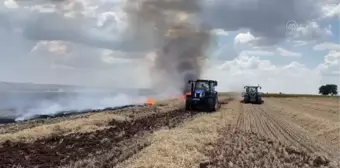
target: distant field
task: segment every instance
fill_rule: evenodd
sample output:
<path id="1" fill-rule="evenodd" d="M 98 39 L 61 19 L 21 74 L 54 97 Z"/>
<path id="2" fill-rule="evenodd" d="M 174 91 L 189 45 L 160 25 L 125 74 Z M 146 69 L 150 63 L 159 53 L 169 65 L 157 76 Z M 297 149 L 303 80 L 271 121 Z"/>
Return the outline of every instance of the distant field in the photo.
<path id="1" fill-rule="evenodd" d="M 323 98 L 321 97 L 326 98 L 339 98 L 339 96 L 330 96 L 324 95 L 308 94 L 287 94 L 281 93 L 283 94 L 275 93 L 266 93 L 265 92 L 264 97 L 318 97 Z"/>
<path id="2" fill-rule="evenodd" d="M 283 94 L 277 93 L 264 93 L 264 97 L 283 97 L 281 98 L 288 97 L 309 97 L 326 98 L 338 98 L 339 100 L 340 96 L 339 95 L 335 96 L 320 95 L 314 94 L 287 94 L 281 93 Z M 233 92 L 220 92 L 219 95 L 224 96 L 229 96 L 233 95 L 235 96 L 240 95 L 241 97 L 241 93 Z"/>

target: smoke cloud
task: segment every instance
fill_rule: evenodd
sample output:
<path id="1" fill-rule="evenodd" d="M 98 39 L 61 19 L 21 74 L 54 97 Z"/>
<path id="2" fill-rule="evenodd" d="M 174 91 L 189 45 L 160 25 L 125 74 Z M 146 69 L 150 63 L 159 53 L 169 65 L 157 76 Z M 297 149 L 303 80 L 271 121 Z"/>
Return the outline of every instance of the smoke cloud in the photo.
<path id="1" fill-rule="evenodd" d="M 183 93 L 188 92 L 189 90 L 187 82 L 190 80 L 195 80 L 201 77 L 202 71 L 202 64 L 205 56 L 205 52 L 211 39 L 209 27 L 205 26 L 203 22 L 196 16 L 201 10 L 200 1 L 194 0 L 146 0 L 142 1 L 130 0 L 126 2 L 125 10 L 128 15 L 129 30 L 127 31 L 136 39 L 142 39 L 142 45 L 154 46 L 155 54 L 154 66 L 152 68 L 155 89 L 171 88 L 175 91 L 178 90 Z"/>
<path id="2" fill-rule="evenodd" d="M 28 120 L 37 115 L 53 115 L 57 114 L 61 112 L 65 113 L 72 112 L 75 110 L 79 111 L 99 109 L 104 109 L 110 107 L 117 107 L 127 105 L 138 104 L 138 96 L 129 94 L 121 93 L 112 94 L 108 93 L 105 94 L 101 93 L 100 94 L 96 93 L 79 93 L 69 94 L 67 95 L 65 95 L 51 99 L 43 99 L 38 102 L 32 102 L 29 105 L 25 103 L 22 109 L 17 109 L 19 114 L 19 115 L 15 116 L 16 121 Z"/>
<path id="3" fill-rule="evenodd" d="M 61 111 L 96 109 L 132 104 L 145 99 L 142 95 L 124 92 L 118 89 L 130 81 L 136 81 L 128 87 L 137 90 L 146 86 L 144 80 L 152 80 L 152 87 L 156 93 L 166 93 L 162 95 L 158 94 L 161 99 L 170 95 L 181 94 L 188 91 L 188 79 L 198 79 L 202 73 L 202 65 L 205 55 L 205 51 L 209 44 L 210 38 L 210 29 L 197 17 L 197 13 L 201 11 L 201 6 L 197 0 L 173 0 L 169 1 L 163 0 L 147 0 L 143 1 L 127 0 L 123 9 L 126 14 L 126 29 L 120 33 L 111 32 L 111 36 L 104 38 L 103 33 L 97 29 L 84 29 L 85 22 L 89 21 L 77 15 L 67 19 L 58 13 L 43 14 L 41 13 L 32 15 L 34 19 L 21 23 L 26 25 L 22 30 L 16 33 L 17 36 L 21 35 L 31 43 L 27 48 L 32 51 L 24 59 L 28 61 L 18 61 L 25 64 L 22 71 L 26 74 L 32 71 L 24 70 L 29 63 L 38 72 L 24 75 L 28 81 L 39 81 L 33 79 L 42 76 L 48 76 L 48 83 L 66 84 L 65 80 L 71 81 L 75 83 L 90 84 L 101 87 L 111 86 L 114 94 L 99 92 L 92 94 L 79 92 L 76 87 L 69 92 L 59 94 L 38 92 L 27 94 L 23 93 L 17 94 L 9 93 L 11 96 L 5 98 L 7 103 L 1 109 L 13 110 L 10 114 L 19 120 L 27 119 L 37 114 L 52 115 Z M 97 47 L 126 52 L 126 56 L 130 55 L 141 56 L 148 52 L 156 53 L 151 72 L 151 78 L 142 70 L 134 70 L 138 67 L 145 66 L 145 62 L 134 61 L 120 66 L 112 63 L 110 58 L 117 57 L 117 54 L 103 55 Z M 74 1 L 53 1 L 61 10 L 65 5 Z M 99 55 L 105 56 L 104 63 L 99 59 L 94 58 Z M 154 98 L 156 96 L 147 93 L 143 95 Z M 26 1 L 31 4 L 38 3 L 38 1 Z M 47 45 L 37 45 L 33 48 L 35 42 Z M 132 53 L 136 51 L 145 52 L 140 54 Z M 79 9 L 70 9 L 77 13 Z M 12 63 L 17 63 L 15 56 Z M 96 48 L 94 53 L 90 47 Z M 58 52 L 50 53 L 50 51 L 56 51 L 58 48 Z M 44 44 L 40 40 L 47 40 Z M 58 69 L 51 68 L 51 64 Z M 25 3 L 20 0 L 20 4 Z M 16 44 L 16 48 L 21 47 Z M 39 49 L 44 47 L 49 49 Z M 22 98 L 24 94 L 27 98 Z M 85 44 L 86 46 L 77 44 Z"/>

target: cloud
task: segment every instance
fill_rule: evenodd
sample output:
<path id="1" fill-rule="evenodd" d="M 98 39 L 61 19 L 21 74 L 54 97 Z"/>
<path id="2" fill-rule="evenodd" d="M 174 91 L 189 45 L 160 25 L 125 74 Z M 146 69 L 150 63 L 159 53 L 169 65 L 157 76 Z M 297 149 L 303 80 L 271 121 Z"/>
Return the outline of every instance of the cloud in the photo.
<path id="1" fill-rule="evenodd" d="M 221 36 L 227 36 L 228 34 L 228 32 L 222 29 L 213 29 L 211 32 L 214 34 Z"/>
<path id="2" fill-rule="evenodd" d="M 335 70 L 337 71 L 332 71 L 332 74 L 336 75 L 340 75 L 340 70 Z"/>
<path id="3" fill-rule="evenodd" d="M 288 31 L 289 37 L 289 39 L 296 41 L 317 41 L 317 42 L 321 41 L 325 41 L 329 39 L 332 35 L 331 26 L 326 27 L 322 27 L 316 22 L 308 22 L 308 23 L 304 25 L 300 25 L 297 27 L 293 29 L 290 29 L 289 33 Z"/>
<path id="4" fill-rule="evenodd" d="M 340 45 L 338 44 L 333 43 L 329 42 L 325 42 L 315 45 L 313 48 L 314 50 L 321 51 L 325 50 L 329 53 L 324 56 L 324 62 L 320 64 L 319 63 L 319 68 L 323 70 L 323 72 L 328 73 L 336 68 L 339 68 L 340 56 Z"/>
<path id="5" fill-rule="evenodd" d="M 271 56 L 275 54 L 276 53 L 268 51 L 262 50 L 245 50 L 241 52 L 240 55 L 247 55 L 262 56 Z"/>
<path id="6" fill-rule="evenodd" d="M 253 50 L 244 50 L 240 52 L 240 55 L 260 56 L 276 56 L 293 57 L 301 57 L 302 55 L 301 53 L 293 52 L 288 50 L 281 47 L 274 48 L 274 47 L 265 48 L 259 47 L 253 47 Z"/>
<path id="7" fill-rule="evenodd" d="M 335 51 L 333 50 L 331 51 L 326 55 L 324 60 L 326 65 L 332 66 L 337 65 L 339 65 L 340 59 L 340 53 L 339 51 Z"/>
<path id="8" fill-rule="evenodd" d="M 18 5 L 15 0 L 5 0 L 4 2 L 4 6 L 7 8 L 12 8 L 10 9 L 18 8 Z"/>
<path id="9" fill-rule="evenodd" d="M 287 39 L 287 42 L 293 45 L 293 47 L 298 47 L 307 45 L 309 43 L 307 41 L 295 40 L 292 41 L 292 40 Z"/>
<path id="10" fill-rule="evenodd" d="M 24 31 L 27 38 L 31 40 L 64 40 L 107 49 L 126 51 L 146 51 L 152 49 L 153 45 L 147 45 L 143 37 L 138 38 L 130 37 L 131 33 L 124 33 L 122 29 L 127 28 L 127 18 L 122 8 L 124 1 L 105 1 L 83 0 L 75 1 L 44 1 L 36 1 L 24 2 L 20 1 L 20 5 L 27 9 L 31 10 L 29 22 Z M 222 30 L 227 32 L 242 29 L 249 29 L 249 35 L 257 37 L 256 44 L 272 45 L 285 38 L 287 33 L 286 24 L 288 20 L 294 20 L 300 24 L 305 24 L 310 20 L 318 17 L 322 15 L 322 11 L 315 0 L 303 0 L 299 1 L 291 0 L 284 1 L 276 0 L 271 1 L 263 0 L 252 0 L 234 1 L 215 0 L 213 1 L 202 1 L 203 5 L 190 8 L 201 8 L 199 14 L 202 21 L 215 29 L 215 33 L 226 35 Z M 237 42 L 250 42 L 246 40 Z M 95 23 L 99 27 L 94 27 Z M 309 39 L 313 40 L 314 36 Z M 62 27 L 57 25 L 63 25 Z"/>
<path id="11" fill-rule="evenodd" d="M 152 63 L 154 49 L 153 38 L 148 32 L 155 29 L 153 25 L 148 25 L 137 38 L 129 28 L 129 19 L 124 11 L 122 1 L 115 0 L 105 1 L 86 0 L 64 1 L 21 1 L 5 0 L 0 9 L 0 42 L 1 80 L 30 81 L 45 83 L 61 83 L 96 85 L 109 85 L 118 86 L 130 81 L 136 81 L 136 86 L 147 86 L 149 75 L 148 69 Z M 237 85 L 246 81 L 260 83 L 267 81 L 266 88 L 278 91 L 282 90 L 289 91 L 287 80 L 298 81 L 296 75 L 308 76 L 312 79 L 305 79 L 313 85 L 306 88 L 298 83 L 301 91 L 313 91 L 312 87 L 322 80 L 323 72 L 329 72 L 336 71 L 339 47 L 333 43 L 325 42 L 331 37 L 336 35 L 331 32 L 331 27 L 322 25 L 319 19 L 334 19 L 337 12 L 327 12 L 339 5 L 337 0 L 285 0 L 244 0 L 240 1 L 234 0 L 227 1 L 223 0 L 206 0 L 199 8 L 199 15 L 204 23 L 213 28 L 212 32 L 227 41 L 232 37 L 233 31 L 242 32 L 229 42 L 222 41 L 223 45 L 211 53 L 218 55 L 219 62 L 215 63 L 208 72 L 217 72 L 214 78 Z M 300 53 L 299 47 L 303 45 L 308 48 L 311 41 L 317 44 L 313 49 L 328 51 L 320 65 L 315 69 L 303 62 L 277 66 L 263 56 L 268 56 L 276 62 L 280 62 L 281 56 L 292 57 L 300 57 L 306 53 Z M 286 23 L 290 20 L 296 21 L 300 27 L 290 30 L 286 28 Z M 293 52 L 290 46 L 280 46 L 285 40 L 289 41 L 289 45 L 297 45 Z"/>
<path id="12" fill-rule="evenodd" d="M 247 44 L 255 40 L 256 38 L 249 32 L 245 33 L 240 33 L 235 36 L 234 40 L 234 44 Z"/>
<path id="13" fill-rule="evenodd" d="M 326 4 L 322 7 L 322 10 L 324 14 L 322 17 L 325 18 L 339 18 L 340 14 L 340 3 L 338 2 L 332 2 L 334 3 Z"/>
<path id="14" fill-rule="evenodd" d="M 258 84 L 262 86 L 264 92 L 272 92 L 295 93 L 317 93 L 317 89 L 320 85 L 322 78 L 322 74 L 320 70 L 307 68 L 305 65 L 294 61 L 286 65 L 278 66 L 274 65 L 271 61 L 262 59 L 257 56 L 250 56 L 243 53 L 233 60 L 227 61 L 221 65 L 217 65 L 207 70 L 204 77 L 218 79 L 219 83 L 218 90 L 221 91 L 242 91 L 243 85 L 256 85 Z M 233 80 L 221 80 L 226 78 Z"/>
<path id="15" fill-rule="evenodd" d="M 221 0 L 216 0 L 212 1 L 207 1 L 202 17 L 207 22 L 213 27 L 218 28 L 222 28 L 228 31 L 233 31 L 241 29 L 249 29 L 250 33 L 256 37 L 259 37 L 258 45 L 271 45 L 277 43 L 286 38 L 288 30 L 286 27 L 286 23 L 291 20 L 293 20 L 300 24 L 306 24 L 311 20 L 318 18 L 322 15 L 322 11 L 317 1 L 313 0 L 300 0 L 302 1 L 288 0 L 284 1 L 278 0 L 245 0 L 239 1 L 233 0 L 229 1 Z"/>
<path id="16" fill-rule="evenodd" d="M 313 49 L 316 50 L 332 50 L 339 51 L 340 49 L 340 44 L 337 44 L 329 42 L 325 42 L 323 43 L 322 43 L 315 45 Z"/>
<path id="17" fill-rule="evenodd" d="M 67 52 L 67 45 L 60 41 L 39 41 L 34 47 L 31 51 L 32 52 L 44 52 L 44 49 L 46 53 L 47 52 L 59 54 L 66 54 Z"/>
<path id="18" fill-rule="evenodd" d="M 300 57 L 303 55 L 300 53 L 289 51 L 285 49 L 281 48 L 277 48 L 277 52 L 282 56 L 293 57 Z"/>

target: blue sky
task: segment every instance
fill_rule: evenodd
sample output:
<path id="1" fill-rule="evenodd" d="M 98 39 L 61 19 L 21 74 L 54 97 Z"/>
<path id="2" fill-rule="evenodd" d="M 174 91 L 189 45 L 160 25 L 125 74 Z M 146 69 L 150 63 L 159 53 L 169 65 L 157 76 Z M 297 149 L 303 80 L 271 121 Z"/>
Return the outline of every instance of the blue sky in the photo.
<path id="1" fill-rule="evenodd" d="M 119 0 L 98 1 L 94 0 L 81 0 L 56 2 L 48 1 L 24 1 L 6 0 L 0 6 L 0 46 L 1 52 L 0 81 L 9 81 L 41 83 L 77 84 L 101 86 L 126 87 L 127 82 L 133 87 L 150 87 L 163 80 L 163 76 L 153 69 L 159 56 L 154 53 L 160 46 L 162 40 L 156 32 L 165 27 L 165 20 L 169 23 L 202 21 L 210 26 L 214 39 L 219 45 L 211 48 L 207 54 L 206 66 L 202 67 L 202 77 L 215 79 L 219 81 L 221 91 L 230 91 L 240 89 L 242 85 L 253 84 L 263 84 L 263 91 L 270 92 L 315 93 L 320 85 L 326 83 L 332 83 L 339 84 L 339 60 L 340 56 L 339 39 L 339 12 L 340 6 L 338 0 L 271 0 L 245 0 L 241 1 L 233 0 L 228 1 L 220 0 L 210 1 L 203 6 L 195 4 L 172 5 L 154 4 L 156 8 L 161 9 L 159 14 L 150 15 L 137 25 L 129 19 L 143 16 L 137 16 L 123 9 L 123 5 L 130 5 L 131 10 L 145 10 Z M 286 29 L 286 23 L 293 20 L 299 25 L 294 29 Z M 175 13 L 164 13 L 171 8 L 182 11 Z M 196 6 L 200 6 L 200 10 L 192 8 Z M 194 13 L 191 17 L 186 13 Z"/>

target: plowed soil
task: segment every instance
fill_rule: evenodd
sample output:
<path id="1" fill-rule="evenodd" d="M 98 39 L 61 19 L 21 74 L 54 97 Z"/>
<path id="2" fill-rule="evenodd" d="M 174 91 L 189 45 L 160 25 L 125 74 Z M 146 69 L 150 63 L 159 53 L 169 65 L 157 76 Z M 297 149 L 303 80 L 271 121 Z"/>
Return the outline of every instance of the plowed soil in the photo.
<path id="1" fill-rule="evenodd" d="M 315 142 L 310 139 L 307 132 L 305 132 L 299 128 L 299 126 L 295 124 L 284 120 L 275 115 L 275 111 L 271 110 L 268 106 L 262 105 L 254 105 L 247 104 L 243 105 L 240 111 L 240 116 L 236 128 L 241 130 L 247 133 L 256 133 L 274 140 L 280 141 L 286 144 L 295 146 L 300 147 L 310 152 L 322 152 L 327 153 L 328 151 Z"/>
<path id="2" fill-rule="evenodd" d="M 223 104 L 219 112 L 212 114 L 201 113 L 197 119 L 190 122 L 186 122 L 198 113 L 183 110 L 183 102 L 175 105 L 168 102 L 164 105 L 160 105 L 156 108 L 152 107 L 142 107 L 138 110 L 132 109 L 118 112 L 118 114 L 127 118 L 123 120 L 111 119 L 106 128 L 90 132 L 82 133 L 81 132 L 45 137 L 30 142 L 20 141 L 6 141 L 0 144 L 0 168 L 17 166 L 28 167 L 56 167 L 60 166 L 65 168 L 84 167 L 112 168 L 123 162 L 130 167 L 139 167 L 127 161 L 138 153 L 136 158 L 161 158 L 159 157 L 151 157 L 150 151 L 159 151 L 162 155 L 161 160 L 149 159 L 148 162 L 154 162 L 158 165 L 167 165 L 172 168 L 176 165 L 193 165 L 197 163 L 197 167 L 238 167 L 242 168 L 265 167 L 339 167 L 340 140 L 339 135 L 340 128 L 339 107 L 339 101 L 334 99 L 304 98 L 266 98 L 262 105 L 242 104 L 236 100 L 231 103 Z M 201 152 L 206 154 L 208 161 L 204 161 L 193 159 L 183 159 L 179 162 L 192 162 L 169 165 L 165 163 L 171 163 L 175 152 L 170 150 L 168 146 L 175 146 L 177 151 L 200 151 L 201 147 L 207 148 Z M 4 133 L 19 132 L 21 128 L 36 127 L 24 123 L 19 126 L 13 125 L 2 127 Z M 188 133 L 184 139 L 189 142 L 181 143 L 181 138 L 175 135 L 180 132 Z M 156 141 L 156 137 L 169 137 L 167 141 Z M 150 134 L 155 135 L 153 141 L 148 140 Z M 154 132 L 163 128 L 169 131 Z M 213 126 L 209 123 L 215 123 L 214 129 L 207 129 Z M 145 167 L 152 167 L 151 164 L 144 163 Z M 217 121 L 224 125 L 216 127 Z M 181 123 L 183 128 L 176 127 Z M 195 155 L 184 155 L 189 158 Z M 192 129 L 196 124 L 198 129 Z M 216 138 L 209 138 L 213 134 Z M 209 130 L 209 135 L 204 130 Z M 37 123 L 41 126 L 45 123 Z M 190 123 L 190 127 L 184 125 Z M 228 115 L 233 117 L 224 117 Z M 158 143 L 153 145 L 149 143 Z"/>
<path id="3" fill-rule="evenodd" d="M 211 163 L 207 162 L 201 163 L 201 167 L 297 167 L 338 167 L 339 161 L 339 116 L 335 116 L 335 111 L 339 111 L 339 105 L 335 102 L 320 103 L 315 99 L 309 99 L 290 98 L 290 99 L 266 98 L 264 104 L 260 105 L 244 104 L 239 104 L 239 116 L 236 123 L 231 123 L 230 128 L 222 131 L 220 140 L 216 143 L 211 151 L 207 152 Z"/>
<path id="4" fill-rule="evenodd" d="M 282 144 L 278 141 L 274 141 L 266 138 L 258 134 L 254 133 L 236 132 L 230 131 L 226 131 L 221 133 L 223 136 L 216 144 L 215 149 L 209 152 L 210 157 L 212 158 L 210 162 L 201 163 L 200 167 L 203 168 L 237 167 L 248 168 L 252 167 L 269 168 L 304 167 L 302 168 L 319 167 L 336 167 L 330 165 L 330 160 L 323 156 L 319 156 L 311 155 L 305 152 L 293 147 L 288 147 Z"/>
<path id="5" fill-rule="evenodd" d="M 110 151 L 112 155 L 112 158 L 121 158 L 122 155 L 127 157 L 132 154 L 126 154 L 126 146 L 130 146 L 134 144 L 133 138 L 140 136 L 162 127 L 174 127 L 179 123 L 192 116 L 191 112 L 186 112 L 181 109 L 176 109 L 166 113 L 157 113 L 139 116 L 139 117 L 129 121 L 118 122 L 114 120 L 110 122 L 111 128 L 97 131 L 93 133 L 77 133 L 64 136 L 54 136 L 37 140 L 32 143 L 16 142 L 7 141 L 1 144 L 0 153 L 0 167 L 8 168 L 15 165 L 19 165 L 23 167 L 54 167 L 68 164 L 74 161 L 88 158 L 94 155 L 99 155 L 106 151 Z M 133 148 L 139 150 L 143 148 L 145 144 L 141 144 Z M 104 167 L 112 167 L 116 163 L 112 162 L 108 165 L 101 165 Z"/>

